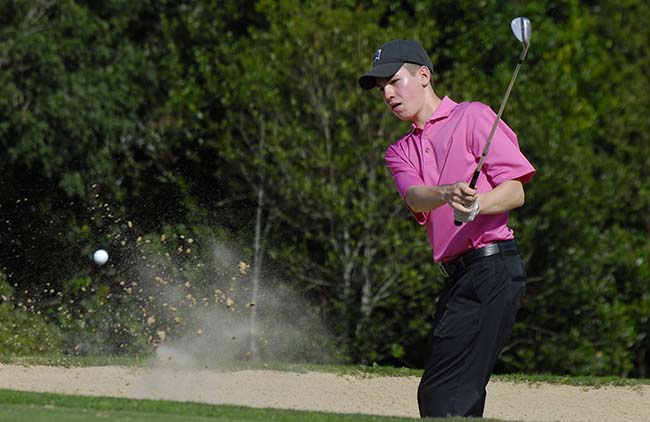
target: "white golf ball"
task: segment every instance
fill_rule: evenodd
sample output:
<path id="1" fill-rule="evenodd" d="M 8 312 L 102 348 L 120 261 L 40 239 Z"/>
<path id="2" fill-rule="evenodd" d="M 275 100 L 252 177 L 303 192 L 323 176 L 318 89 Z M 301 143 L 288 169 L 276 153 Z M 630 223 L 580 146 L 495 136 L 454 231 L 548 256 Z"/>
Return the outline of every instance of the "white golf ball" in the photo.
<path id="1" fill-rule="evenodd" d="M 101 265 L 105 264 L 107 262 L 109 257 L 107 252 L 103 249 L 99 249 L 93 253 L 93 260 L 96 264 Z"/>

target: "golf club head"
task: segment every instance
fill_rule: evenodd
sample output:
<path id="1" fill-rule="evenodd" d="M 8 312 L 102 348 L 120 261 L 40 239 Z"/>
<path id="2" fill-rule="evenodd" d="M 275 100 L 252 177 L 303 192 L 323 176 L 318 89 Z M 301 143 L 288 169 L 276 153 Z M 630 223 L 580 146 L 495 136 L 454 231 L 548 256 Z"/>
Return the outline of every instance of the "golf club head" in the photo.
<path id="1" fill-rule="evenodd" d="M 520 57 L 520 61 L 523 61 L 529 46 L 531 38 L 532 27 L 531 23 L 529 19 L 525 17 L 516 17 L 511 22 L 511 28 L 516 38 L 522 43 L 523 47 L 522 53 Z"/>

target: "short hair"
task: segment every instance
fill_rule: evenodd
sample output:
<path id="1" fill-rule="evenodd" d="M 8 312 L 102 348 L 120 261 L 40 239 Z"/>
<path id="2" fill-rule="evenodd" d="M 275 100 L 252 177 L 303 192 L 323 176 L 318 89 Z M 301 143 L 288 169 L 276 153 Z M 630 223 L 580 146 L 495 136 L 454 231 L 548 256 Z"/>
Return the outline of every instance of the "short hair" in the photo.
<path id="1" fill-rule="evenodd" d="M 421 67 L 427 67 L 427 66 L 409 62 L 405 62 L 404 66 L 411 75 L 411 76 L 415 76 Z M 430 70 L 429 80 L 429 84 L 432 89 L 433 89 L 433 75 L 431 71 Z"/>
<path id="2" fill-rule="evenodd" d="M 422 65 L 417 64 L 408 62 L 407 61 L 404 65 L 404 66 L 409 72 L 412 76 L 416 76 L 415 75 Z"/>

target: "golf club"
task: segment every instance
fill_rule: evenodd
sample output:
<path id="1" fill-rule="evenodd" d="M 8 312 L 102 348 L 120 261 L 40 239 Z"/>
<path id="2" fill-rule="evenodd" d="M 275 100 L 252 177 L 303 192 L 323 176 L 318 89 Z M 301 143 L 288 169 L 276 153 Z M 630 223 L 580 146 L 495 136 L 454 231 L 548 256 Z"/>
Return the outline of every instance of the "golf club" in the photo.
<path id="1" fill-rule="evenodd" d="M 476 169 L 469 185 L 474 190 L 480 173 L 499 121 L 501 117 L 520 69 L 528 50 L 530 42 L 532 29 L 530 20 L 525 17 L 516 17 L 511 22 L 511 28 L 515 36 L 522 44 L 523 48 L 506 92 L 500 106 L 495 120 L 493 124 L 486 143 Z M 462 225 L 462 222 L 455 220 L 455 225 L 458 226 Z"/>

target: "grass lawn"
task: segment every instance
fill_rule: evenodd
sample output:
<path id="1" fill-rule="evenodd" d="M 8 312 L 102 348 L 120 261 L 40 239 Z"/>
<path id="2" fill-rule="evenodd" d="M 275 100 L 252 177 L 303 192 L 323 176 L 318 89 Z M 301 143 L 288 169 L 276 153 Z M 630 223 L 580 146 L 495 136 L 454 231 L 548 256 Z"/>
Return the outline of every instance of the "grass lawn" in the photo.
<path id="1" fill-rule="evenodd" d="M 215 405 L 167 401 L 139 400 L 80 396 L 24 392 L 0 389 L 0 421 L 23 422 L 113 421 L 180 422 L 220 421 L 229 422 L 296 422 L 300 421 L 319 422 L 399 422 L 428 421 L 487 422 L 496 420 L 463 418 L 433 419 L 419 419 L 395 417 L 356 415 L 271 409 L 262 409 L 223 405 Z"/>

